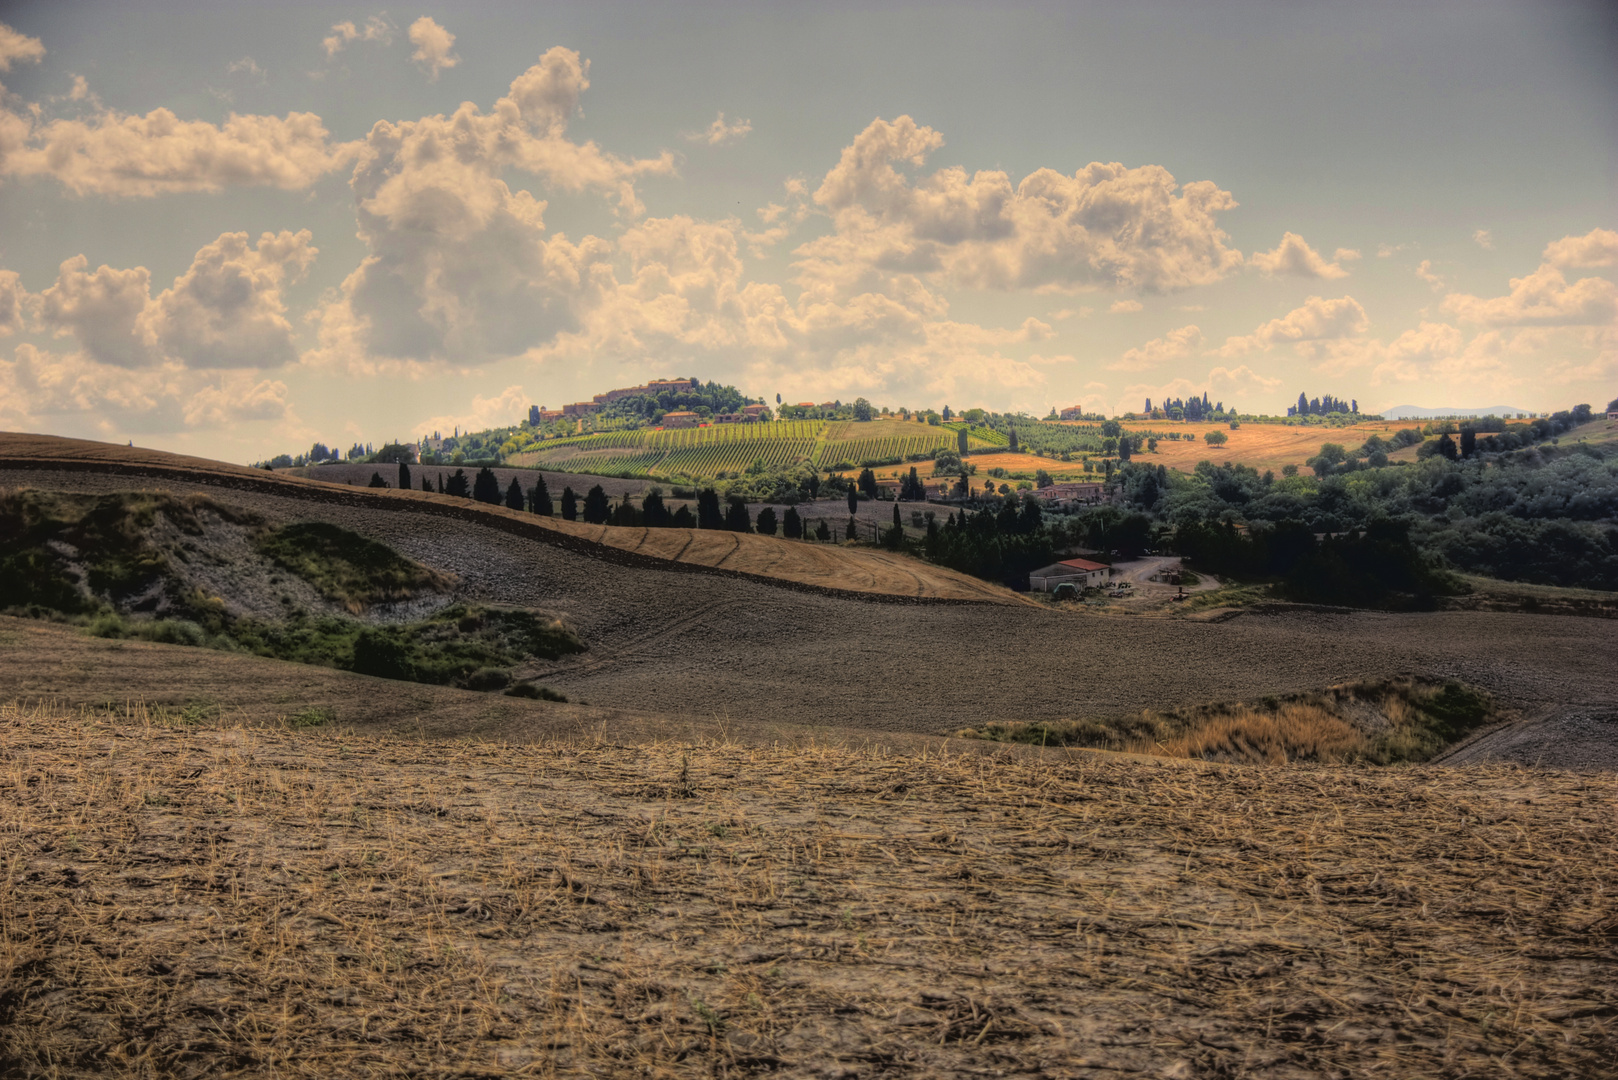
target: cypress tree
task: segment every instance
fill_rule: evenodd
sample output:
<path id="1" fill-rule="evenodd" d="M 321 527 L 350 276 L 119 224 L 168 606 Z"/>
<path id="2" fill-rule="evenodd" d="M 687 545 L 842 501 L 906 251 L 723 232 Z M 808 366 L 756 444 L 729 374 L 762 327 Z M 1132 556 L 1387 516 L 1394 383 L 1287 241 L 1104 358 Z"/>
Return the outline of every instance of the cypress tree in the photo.
<path id="1" fill-rule="evenodd" d="M 969 437 L 966 428 L 957 429 L 957 435 L 958 453 L 964 457 L 968 453 Z"/>
<path id="2" fill-rule="evenodd" d="M 718 496 L 714 489 L 708 488 L 698 492 L 697 503 L 697 527 L 704 529 L 720 529 L 724 527 L 723 513 L 720 508 Z"/>
<path id="3" fill-rule="evenodd" d="M 696 527 L 697 523 L 688 505 L 681 505 L 674 513 L 671 521 L 672 527 L 690 529 Z"/>
<path id="4" fill-rule="evenodd" d="M 472 496 L 476 501 L 498 505 L 502 500 L 498 480 L 493 471 L 486 466 L 481 468 L 477 474 L 473 483 Z"/>
<path id="5" fill-rule="evenodd" d="M 549 517 L 553 515 L 554 509 L 547 485 L 543 475 L 539 475 L 530 494 L 530 506 L 533 513 L 540 516 Z"/>
<path id="6" fill-rule="evenodd" d="M 437 477 L 437 494 L 446 494 L 444 474 L 440 473 Z"/>
<path id="7" fill-rule="evenodd" d="M 762 535 L 775 536 L 778 528 L 776 513 L 773 508 L 766 506 L 759 512 L 756 523 L 756 531 Z"/>
<path id="8" fill-rule="evenodd" d="M 850 541 L 857 540 L 857 526 L 855 518 L 851 517 L 847 525 L 845 532 L 845 538 Z"/>
<path id="9" fill-rule="evenodd" d="M 399 473 L 397 486 L 400 491 L 413 489 L 413 483 L 411 473 L 407 463 L 402 460 L 398 464 Z"/>
<path id="10" fill-rule="evenodd" d="M 445 490 L 448 495 L 465 498 L 471 496 L 471 485 L 462 469 L 457 469 L 455 473 L 450 477 Z"/>
<path id="11" fill-rule="evenodd" d="M 577 497 L 570 486 L 565 486 L 561 498 L 561 512 L 564 519 L 570 521 L 578 520 Z"/>
<path id="12" fill-rule="evenodd" d="M 733 496 L 729 500 L 729 504 L 726 512 L 724 526 L 728 530 L 738 532 L 752 532 L 752 521 L 745 503 L 741 498 Z"/>
<path id="13" fill-rule="evenodd" d="M 1461 458 L 1470 458 L 1476 454 L 1476 431 L 1470 427 L 1464 427 L 1461 432 L 1460 453 Z"/>
<path id="14" fill-rule="evenodd" d="M 663 498 L 660 488 L 653 486 L 646 494 L 643 499 L 642 512 L 644 523 L 647 527 L 657 528 L 666 527 L 670 524 L 670 515 Z"/>
<path id="15" fill-rule="evenodd" d="M 799 539 L 804 535 L 802 520 L 795 507 L 788 506 L 783 516 L 782 533 L 786 538 Z"/>
<path id="16" fill-rule="evenodd" d="M 850 488 L 847 494 L 847 502 L 850 515 L 853 516 L 857 513 L 858 505 L 857 489 Z"/>
<path id="17" fill-rule="evenodd" d="M 432 482 L 429 478 L 424 475 L 421 479 L 421 490 L 425 492 L 432 493 L 434 490 Z"/>
<path id="18" fill-rule="evenodd" d="M 893 527 L 897 529 L 902 529 L 901 517 L 899 508 L 896 502 L 893 508 L 892 516 L 893 520 Z"/>
<path id="19" fill-rule="evenodd" d="M 607 523 L 610 508 L 607 497 L 601 485 L 596 484 L 586 494 L 583 507 L 583 520 L 589 524 L 603 524 Z"/>
<path id="20" fill-rule="evenodd" d="M 1011 427 L 1009 431 L 1009 439 L 1008 448 L 1009 452 L 1016 453 L 1020 451 L 1019 439 L 1015 427 Z"/>
<path id="21" fill-rule="evenodd" d="M 1118 458 L 1120 462 L 1129 461 L 1131 457 L 1131 437 L 1126 433 L 1121 433 L 1118 442 Z"/>
<path id="22" fill-rule="evenodd" d="M 1447 433 L 1442 435 L 1438 442 L 1438 451 L 1446 460 L 1455 461 L 1459 455 L 1454 440 Z"/>
<path id="23" fill-rule="evenodd" d="M 829 527 L 824 519 L 819 519 L 815 533 L 816 539 L 821 542 L 825 542 L 831 539 L 831 532 Z"/>
<path id="24" fill-rule="evenodd" d="M 513 477 L 508 487 L 505 498 L 505 505 L 510 509 L 520 511 L 525 509 L 526 500 L 520 484 L 517 478 Z"/>
<path id="25" fill-rule="evenodd" d="M 385 489 L 389 487 L 387 483 L 381 476 L 379 472 L 374 472 L 367 486 L 371 488 L 380 488 Z"/>

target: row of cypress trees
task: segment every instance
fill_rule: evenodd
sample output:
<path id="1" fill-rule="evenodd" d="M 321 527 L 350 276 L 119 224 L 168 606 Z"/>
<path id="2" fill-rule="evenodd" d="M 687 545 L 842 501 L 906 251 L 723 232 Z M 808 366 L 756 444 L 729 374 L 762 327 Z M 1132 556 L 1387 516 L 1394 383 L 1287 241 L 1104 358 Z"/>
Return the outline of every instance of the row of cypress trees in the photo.
<path id="1" fill-rule="evenodd" d="M 684 505 L 671 511 L 656 487 L 647 493 L 638 508 L 626 496 L 614 506 L 600 484 L 595 484 L 580 498 L 569 485 L 564 487 L 559 500 L 562 519 L 587 523 L 642 527 L 696 528 L 777 535 L 795 539 L 831 540 L 831 532 L 823 519 L 814 528 L 791 506 L 779 517 L 771 506 L 761 510 L 755 522 L 744 500 L 733 496 L 722 509 L 717 492 L 710 488 L 698 492 L 696 513 Z M 543 474 L 536 475 L 534 486 L 525 491 L 515 476 L 502 494 L 496 475 L 485 466 L 470 481 L 461 468 L 447 478 L 440 472 L 436 487 L 428 477 L 421 477 L 421 490 L 471 499 L 545 517 L 556 516 L 557 507 Z M 413 483 L 408 464 L 399 463 L 399 487 L 407 490 Z M 377 472 L 369 486 L 386 488 L 387 484 Z"/>

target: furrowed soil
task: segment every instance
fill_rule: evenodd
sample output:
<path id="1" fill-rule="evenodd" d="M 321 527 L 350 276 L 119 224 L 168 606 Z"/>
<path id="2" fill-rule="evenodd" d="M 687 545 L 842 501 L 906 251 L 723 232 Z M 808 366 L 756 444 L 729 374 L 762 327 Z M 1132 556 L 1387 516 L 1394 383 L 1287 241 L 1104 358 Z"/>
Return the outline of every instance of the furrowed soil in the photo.
<path id="1" fill-rule="evenodd" d="M 585 740 L 541 746 L 371 738 L 337 730 L 197 725 L 139 708 L 102 713 L 1 706 L 0 1073 L 10 1076 L 712 1076 L 1597 1077 L 1618 1057 L 1618 852 L 1610 828 L 1618 786 L 1611 778 L 1502 767 L 1390 770 L 1173 764 L 1087 753 L 895 754 L 867 748 Z"/>
<path id="2" fill-rule="evenodd" d="M 618 561 L 638 565 L 672 563 L 688 570 L 717 570 L 725 576 L 748 576 L 824 591 L 870 593 L 927 601 L 1021 604 L 1026 602 L 1008 590 L 955 572 L 879 551 L 828 552 L 824 546 L 753 535 L 693 530 L 616 528 L 548 518 L 428 492 L 368 489 L 363 484 L 316 480 L 160 452 L 56 437 L 0 433 L 0 487 L 92 492 L 136 490 L 192 491 L 229 490 L 240 494 L 241 505 L 253 504 L 255 495 L 288 498 L 309 508 L 321 504 L 411 510 L 419 518 L 438 518 L 432 530 L 441 536 L 454 535 L 454 521 L 471 520 L 601 559 L 622 552 Z M 397 466 L 328 466 L 366 476 L 378 470 L 397 480 Z M 583 477 L 602 482 L 609 495 L 619 496 L 642 483 Z M 513 475 L 530 485 L 534 474 L 515 470 L 498 470 L 502 491 Z M 319 517 L 316 511 L 289 520 Z"/>
<path id="3" fill-rule="evenodd" d="M 138 485 L 205 494 L 271 521 L 325 520 L 375 539 L 460 581 L 456 599 L 532 607 L 565 615 L 589 647 L 586 652 L 515 672 L 594 705 L 627 711 L 941 735 L 990 723 L 1104 717 L 1195 702 L 1244 700 L 1400 675 L 1459 680 L 1493 692 L 1510 708 L 1580 711 L 1618 699 L 1618 620 L 1467 611 L 1402 614 L 1314 610 L 1278 605 L 1220 620 L 1089 615 L 1026 601 L 1004 590 L 894 555 L 889 564 L 857 558 L 873 553 L 753 536 L 747 550 L 819 568 L 817 581 L 830 584 L 868 572 L 867 586 L 893 588 L 898 595 L 815 587 L 753 575 L 725 574 L 736 555 L 714 554 L 718 569 L 691 566 L 590 543 L 587 534 L 623 534 L 626 543 L 733 545 L 733 534 L 537 526 L 532 516 L 444 498 L 273 479 L 247 491 L 222 485 L 217 474 L 153 461 L 141 477 L 13 459 L 0 470 L 0 486 L 110 492 Z M 29 680 L 53 679 L 47 653 L 38 664 L 0 663 L 0 695 L 31 693 Z M 93 667 L 82 678 L 92 700 L 123 699 L 116 681 L 99 679 Z M 964 582 L 960 597 L 939 597 L 926 582 Z"/>

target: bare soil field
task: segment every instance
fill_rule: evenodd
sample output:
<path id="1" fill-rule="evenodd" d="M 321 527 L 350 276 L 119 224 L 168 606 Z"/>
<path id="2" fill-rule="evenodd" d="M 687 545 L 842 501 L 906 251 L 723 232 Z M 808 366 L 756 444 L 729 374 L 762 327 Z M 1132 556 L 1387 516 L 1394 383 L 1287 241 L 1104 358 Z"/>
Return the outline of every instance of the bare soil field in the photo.
<path id="1" fill-rule="evenodd" d="M 1029 602 L 912 605 L 869 594 L 783 587 L 767 578 L 713 573 L 643 556 L 611 562 L 598 545 L 562 546 L 533 531 L 507 531 L 506 520 L 532 517 L 456 503 L 454 518 L 402 496 L 286 480 L 272 488 L 227 489 L 171 470 L 163 474 L 163 489 L 206 493 L 275 522 L 322 520 L 353 530 L 459 579 L 457 598 L 561 612 L 579 630 L 588 651 L 515 673 L 553 687 L 573 700 L 638 713 L 940 735 L 985 724 L 1104 717 L 1201 701 L 1235 701 L 1407 674 L 1480 686 L 1514 708 L 1581 709 L 1618 699 L 1618 620 L 1484 612 L 1393 614 L 1272 607 L 1219 621 L 1084 614 Z M 0 486 L 33 486 L 72 491 L 126 490 L 128 474 L 16 468 L 0 471 Z M 774 542 L 825 558 L 823 574 L 840 581 L 859 552 Z M 87 675 L 99 700 L 122 699 L 117 682 L 96 680 Z M 925 566 L 903 559 L 905 573 Z"/>
<path id="2" fill-rule="evenodd" d="M 407 506 L 416 516 L 476 521 L 589 556 L 646 564 L 656 561 L 675 563 L 686 569 L 761 577 L 812 589 L 879 594 L 907 600 L 1015 604 L 1024 602 L 1009 590 L 939 567 L 878 552 L 854 550 L 829 557 L 822 545 L 749 534 L 615 528 L 548 518 L 450 496 L 417 491 L 380 491 L 343 483 L 307 479 L 182 456 L 78 440 L 0 433 L 0 487 L 101 491 L 140 488 L 198 491 L 225 489 L 243 493 L 268 494 L 315 504 L 397 508 Z M 106 486 L 114 478 L 121 486 Z"/>
<path id="3" fill-rule="evenodd" d="M 1618 1055 L 1613 779 L 1507 767 L 1393 770 L 1169 764 L 1091 754 L 901 755 L 836 747 L 590 741 L 525 747 L 362 737 L 340 731 L 188 724 L 137 709 L 112 716 L 1 705 L 0 1073 L 10 1076 L 892 1076 L 1599 1077 Z"/>

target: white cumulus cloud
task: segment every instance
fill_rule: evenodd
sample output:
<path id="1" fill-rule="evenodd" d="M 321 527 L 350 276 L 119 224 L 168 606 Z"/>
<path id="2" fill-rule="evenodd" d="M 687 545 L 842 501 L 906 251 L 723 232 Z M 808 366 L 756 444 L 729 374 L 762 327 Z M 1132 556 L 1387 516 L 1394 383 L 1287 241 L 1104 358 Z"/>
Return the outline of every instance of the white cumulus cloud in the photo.
<path id="1" fill-rule="evenodd" d="M 1542 257 L 1543 262 L 1562 268 L 1602 268 L 1618 266 L 1618 231 L 1597 228 L 1582 236 L 1569 236 L 1548 244 Z"/>
<path id="2" fill-rule="evenodd" d="M 301 276 L 316 255 L 308 229 L 298 232 L 264 233 L 254 249 L 245 233 L 227 233 L 198 251 L 189 269 L 155 299 L 150 296 L 150 273 L 144 266 L 120 270 L 104 265 L 91 272 L 83 254 L 62 262 L 56 283 L 40 295 L 41 321 L 59 337 L 74 337 L 90 362 L 109 367 L 133 369 L 164 365 L 203 369 L 275 367 L 294 361 L 293 331 L 280 293 L 284 283 Z"/>
<path id="3" fill-rule="evenodd" d="M 391 44 L 394 28 L 382 15 L 374 15 L 367 20 L 363 28 L 357 28 L 353 21 L 344 21 L 333 25 L 331 34 L 323 39 L 322 44 L 328 59 L 333 58 L 350 44 L 356 41 L 373 42 L 385 45 Z"/>
<path id="4" fill-rule="evenodd" d="M 1107 370 L 1128 371 L 1144 371 L 1158 367 L 1167 362 L 1188 357 L 1203 343 L 1204 335 L 1197 325 L 1189 325 L 1169 332 L 1162 337 L 1151 340 L 1140 346 L 1129 349 L 1114 363 L 1107 365 Z"/>
<path id="5" fill-rule="evenodd" d="M 1582 278 L 1570 284 L 1559 267 L 1547 262 L 1526 277 L 1510 279 L 1510 290 L 1507 295 L 1484 299 L 1469 294 L 1451 293 L 1444 298 L 1443 308 L 1465 321 L 1497 326 L 1566 326 L 1583 325 L 1606 326 L 1618 325 L 1618 285 L 1603 278 Z"/>
<path id="6" fill-rule="evenodd" d="M 168 432 L 190 428 L 223 428 L 254 421 L 280 421 L 289 415 L 288 389 L 283 383 L 242 372 L 209 373 L 166 362 L 137 370 L 98 362 L 84 350 L 61 356 L 24 342 L 16 347 L 11 361 L 0 360 L 0 420 L 13 426 L 54 424 L 66 416 L 86 416 L 104 432 Z"/>
<path id="7" fill-rule="evenodd" d="M 1281 242 L 1273 251 L 1253 253 L 1249 262 L 1267 276 L 1285 275 L 1319 279 L 1339 279 L 1348 276 L 1348 272 L 1340 265 L 1342 261 L 1359 258 L 1359 252 L 1339 247 L 1334 257 L 1337 261 L 1328 260 L 1311 247 L 1301 235 L 1289 231 L 1285 232 Z"/>
<path id="8" fill-rule="evenodd" d="M 183 120 L 164 107 L 138 117 L 105 110 L 87 119 L 59 119 L 38 125 L 14 113 L 0 115 L 0 175 L 52 177 L 74 194 L 119 197 L 145 197 L 186 191 L 217 191 L 230 186 L 271 186 L 291 190 L 308 187 L 318 178 L 352 160 L 353 146 L 331 143 L 320 117 L 309 113 L 290 113 L 284 117 L 231 114 L 223 125 Z M 4 129 L 10 115 L 14 134 L 9 146 Z"/>
<path id="9" fill-rule="evenodd" d="M 5 23 L 0 23 L 0 72 L 9 71 L 15 62 L 38 63 L 46 53 L 45 47 L 39 39 L 30 37 L 21 33 Z"/>
<path id="10" fill-rule="evenodd" d="M 430 81 L 436 81 L 443 70 L 454 67 L 460 59 L 451 52 L 455 41 L 455 35 L 428 16 L 422 16 L 409 26 L 408 39 L 417 47 L 411 59 L 427 69 Z"/>
<path id="11" fill-rule="evenodd" d="M 699 132 L 690 132 L 684 137 L 689 141 L 715 146 L 723 145 L 740 140 L 751 132 L 752 126 L 749 120 L 740 118 L 727 121 L 725 113 L 721 110 L 714 121 L 705 129 Z"/>
<path id="12" fill-rule="evenodd" d="M 1267 350 L 1279 344 L 1294 344 L 1307 346 L 1312 343 L 1361 336 L 1368 329 L 1369 321 L 1362 305 L 1350 296 L 1334 299 L 1311 296 L 1299 307 L 1285 315 L 1257 327 L 1252 334 L 1228 338 L 1217 354 L 1223 357 L 1239 356 L 1257 350 Z"/>
<path id="13" fill-rule="evenodd" d="M 29 307 L 30 297 L 21 284 L 20 277 L 15 271 L 0 270 L 0 337 L 7 337 L 23 330 L 25 310 Z"/>
<path id="14" fill-rule="evenodd" d="M 632 162 L 567 138 L 567 128 L 588 83 L 588 65 L 575 51 L 557 47 L 517 78 L 489 114 L 467 101 L 452 114 L 396 123 L 378 121 L 361 147 L 350 183 L 356 200 L 359 234 L 370 252 L 319 314 L 319 346 L 307 360 L 372 371 L 377 363 L 474 362 L 519 354 L 579 326 L 583 312 L 599 304 L 611 285 L 612 243 L 589 235 L 576 242 L 545 229 L 545 201 L 506 182 L 513 171 L 528 172 L 550 187 L 569 192 L 593 190 L 614 197 L 623 216 L 634 217 L 642 211 L 633 186 L 640 176 L 672 173 L 673 155 Z"/>
<path id="15" fill-rule="evenodd" d="M 919 169 L 944 142 L 941 134 L 903 115 L 893 121 L 875 120 L 853 140 L 814 193 L 815 202 L 834 218 L 836 235 L 799 249 L 807 275 L 826 282 L 856 283 L 869 270 L 897 270 L 979 289 L 1136 289 L 1150 293 L 1175 291 L 1219 280 L 1243 262 L 1218 224 L 1218 216 L 1237 205 L 1229 194 L 1206 180 L 1182 185 L 1163 167 L 1093 163 L 1070 175 L 1039 168 L 1014 186 L 1006 173 L 996 170 L 968 171 L 955 165 L 912 179 L 906 171 Z"/>

